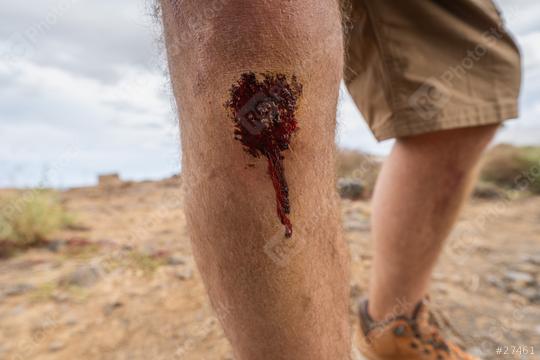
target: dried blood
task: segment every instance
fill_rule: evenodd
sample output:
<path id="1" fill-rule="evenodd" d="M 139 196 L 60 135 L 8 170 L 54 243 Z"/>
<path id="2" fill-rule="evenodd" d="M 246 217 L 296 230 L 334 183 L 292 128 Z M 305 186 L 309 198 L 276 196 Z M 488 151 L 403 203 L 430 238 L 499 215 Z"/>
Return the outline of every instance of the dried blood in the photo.
<path id="1" fill-rule="evenodd" d="M 296 112 L 298 107 L 298 100 L 302 93 L 302 86 L 294 75 L 288 80 L 287 75 L 267 73 L 259 74 L 260 81 L 252 71 L 241 75 L 239 81 L 230 88 L 230 98 L 225 105 L 229 109 L 234 125 L 234 138 L 241 142 L 246 152 L 257 158 L 264 156 L 268 164 L 267 169 L 275 191 L 276 197 L 277 214 L 281 222 L 285 227 L 285 236 L 289 238 L 292 234 L 292 225 L 288 216 L 290 212 L 289 191 L 284 171 L 283 158 L 283 152 L 288 150 L 292 136 L 297 130 Z"/>

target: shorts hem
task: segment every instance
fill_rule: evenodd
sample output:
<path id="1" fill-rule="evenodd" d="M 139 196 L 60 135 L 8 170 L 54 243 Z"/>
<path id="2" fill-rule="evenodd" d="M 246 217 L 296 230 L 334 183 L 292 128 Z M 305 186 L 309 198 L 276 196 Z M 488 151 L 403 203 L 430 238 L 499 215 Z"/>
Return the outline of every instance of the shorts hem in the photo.
<path id="1" fill-rule="evenodd" d="M 389 120 L 387 124 L 376 129 L 372 129 L 375 138 L 379 141 L 395 138 L 424 134 L 438 131 L 486 125 L 501 123 L 507 120 L 514 119 L 519 116 L 518 103 L 516 102 L 502 104 L 498 103 L 480 108 L 475 108 L 474 114 L 466 114 L 438 115 L 435 120 L 430 119 L 429 123 L 421 123 L 422 117 L 419 115 L 401 114 L 395 114 L 394 119 Z"/>

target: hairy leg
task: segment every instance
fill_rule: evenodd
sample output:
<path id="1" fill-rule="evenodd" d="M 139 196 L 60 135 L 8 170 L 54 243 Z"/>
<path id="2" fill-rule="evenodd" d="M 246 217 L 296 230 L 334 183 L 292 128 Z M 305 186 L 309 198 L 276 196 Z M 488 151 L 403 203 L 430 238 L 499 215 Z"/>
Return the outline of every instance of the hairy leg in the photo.
<path id="1" fill-rule="evenodd" d="M 171 77 L 180 117 L 183 158 L 182 172 L 186 191 L 186 211 L 195 257 L 212 303 L 239 360 L 280 359 L 347 359 L 350 348 L 348 317 L 348 255 L 340 232 L 339 209 L 334 184 L 334 140 L 336 105 L 342 66 L 343 51 L 339 6 L 336 0 L 250 0 L 181 1 L 161 0 Z M 293 136 L 289 150 L 282 151 L 284 168 L 289 190 L 293 236 L 287 239 L 276 213 L 276 195 L 269 177 L 265 156 L 255 158 L 244 151 L 241 142 L 234 138 L 234 125 L 224 105 L 230 98 L 230 89 L 245 72 L 285 74 L 290 81 L 294 75 L 303 88 L 295 115 L 300 129 Z"/>
<path id="2" fill-rule="evenodd" d="M 373 200 L 373 233 L 375 244 L 375 254 L 369 294 L 369 312 L 374 319 L 381 320 L 386 317 L 403 313 L 410 314 L 414 306 L 426 293 L 432 269 L 442 248 L 443 243 L 450 231 L 476 177 L 476 166 L 482 152 L 496 132 L 497 125 L 450 130 L 400 139 L 396 143 L 389 158 L 385 162 L 376 187 Z"/>

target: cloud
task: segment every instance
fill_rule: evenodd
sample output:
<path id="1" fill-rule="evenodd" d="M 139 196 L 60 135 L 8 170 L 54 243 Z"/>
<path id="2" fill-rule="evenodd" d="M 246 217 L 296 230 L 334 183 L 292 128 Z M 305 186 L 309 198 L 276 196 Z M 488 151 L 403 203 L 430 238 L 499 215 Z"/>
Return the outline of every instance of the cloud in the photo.
<path id="1" fill-rule="evenodd" d="M 179 171 L 178 132 L 167 78 L 158 24 L 151 15 L 154 0 L 27 0 L 0 3 L 0 128 L 3 137 L 0 143 L 0 186 L 34 185 L 44 178 L 49 185 L 61 186 L 93 183 L 97 173 L 118 171 L 126 178 L 158 178 Z M 507 22 L 523 49 L 525 68 L 522 119 L 508 124 L 498 137 L 502 141 L 537 143 L 540 138 L 537 120 L 540 116 L 540 26 L 537 21 L 540 14 L 540 3 L 532 0 L 500 0 L 498 4 L 506 14 Z M 338 141 L 340 145 L 380 154 L 387 154 L 393 142 L 376 143 L 350 97 L 342 87 L 339 115 Z"/>
<path id="2" fill-rule="evenodd" d="M 29 185 L 42 178 L 36 171 L 55 163 L 66 148 L 76 149 L 78 160 L 64 167 L 62 179 L 72 177 L 86 183 L 93 182 L 97 172 L 121 170 L 124 175 L 137 178 L 166 176 L 178 171 L 178 159 L 177 146 L 178 136 L 175 118 L 172 112 L 163 76 L 148 72 L 142 72 L 132 67 L 127 67 L 121 72 L 125 75 L 114 84 L 103 83 L 99 80 L 53 67 L 40 65 L 25 60 L 14 63 L 0 63 L 0 79 L 10 74 L 10 87 L 0 86 L 0 132 L 4 136 L 0 146 L 0 172 L 5 177 L 0 179 L 0 186 L 5 186 L 13 182 L 13 173 L 19 173 L 16 185 Z M 59 179 L 50 178 L 52 185 L 59 185 Z M 91 166 L 93 171 L 85 170 Z"/>
<path id="3" fill-rule="evenodd" d="M 535 0 L 496 0 L 495 2 L 502 11 L 503 17 L 508 27 L 516 34 L 520 35 L 520 36 L 532 31 L 538 30 L 538 16 L 540 13 L 540 3 Z"/>
<path id="4" fill-rule="evenodd" d="M 0 7 L 3 15 L 0 27 L 0 39 L 4 39 L 4 57 L 22 58 L 41 64 L 88 76 L 104 82 L 112 82 L 120 80 L 123 76 L 121 70 L 124 65 L 136 66 L 158 72 L 163 59 L 153 46 L 159 41 L 159 26 L 150 15 L 151 1 L 114 0 L 116 1 L 100 0 L 87 1 L 81 0 L 56 0 L 38 1 L 31 1 L 3 3 Z"/>
<path id="5" fill-rule="evenodd" d="M 540 31 L 534 31 L 520 37 L 519 42 L 522 48 L 524 65 L 527 71 L 528 71 L 528 75 L 538 73 L 540 70 Z"/>

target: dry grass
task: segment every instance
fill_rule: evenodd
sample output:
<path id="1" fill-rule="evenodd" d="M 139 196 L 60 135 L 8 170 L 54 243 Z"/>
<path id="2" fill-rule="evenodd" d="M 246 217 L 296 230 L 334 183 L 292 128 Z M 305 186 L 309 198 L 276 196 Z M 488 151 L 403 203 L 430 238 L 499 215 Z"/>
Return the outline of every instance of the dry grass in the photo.
<path id="1" fill-rule="evenodd" d="M 339 150 L 337 161 L 337 173 L 338 177 L 358 180 L 365 189 L 364 196 L 371 196 L 373 191 L 378 174 L 379 174 L 382 162 L 380 158 L 370 155 L 364 154 L 358 151 L 352 150 Z"/>
<path id="2" fill-rule="evenodd" d="M 14 246 L 30 246 L 45 241 L 48 236 L 57 230 L 72 223 L 72 219 L 64 209 L 61 204 L 57 194 L 53 191 L 39 190 L 33 190 L 22 193 L 18 196 L 11 196 L 6 198 L 0 199 L 0 241 L 5 242 Z"/>
<path id="3" fill-rule="evenodd" d="M 141 271 L 146 275 L 150 275 L 154 273 L 159 267 L 165 263 L 164 259 L 154 256 L 147 254 L 140 253 L 133 250 L 129 255 L 128 259 L 130 265 L 135 269 L 143 270 Z"/>
<path id="4" fill-rule="evenodd" d="M 540 194 L 540 147 L 517 147 L 505 144 L 501 144 L 490 150 L 485 156 L 481 172 L 481 180 L 486 182 L 491 183 L 506 189 L 520 190 L 536 194 Z"/>

